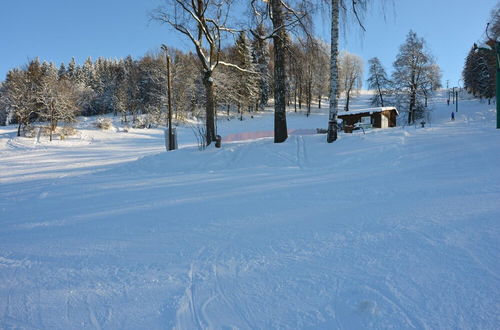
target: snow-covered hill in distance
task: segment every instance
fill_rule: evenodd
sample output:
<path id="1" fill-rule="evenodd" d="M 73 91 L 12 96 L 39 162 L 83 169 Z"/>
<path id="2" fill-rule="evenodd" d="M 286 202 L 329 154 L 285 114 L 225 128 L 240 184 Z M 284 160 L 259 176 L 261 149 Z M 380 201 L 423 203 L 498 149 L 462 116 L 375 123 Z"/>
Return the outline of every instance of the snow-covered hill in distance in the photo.
<path id="1" fill-rule="evenodd" d="M 32 139 L 15 137 L 15 127 L 0 127 L 0 329 L 304 329 L 425 328 L 496 329 L 500 323 L 499 307 L 500 277 L 500 170 L 500 130 L 495 129 L 495 106 L 476 100 L 461 100 L 455 122 L 449 119 L 454 105 L 447 106 L 442 96 L 434 99 L 432 120 L 425 128 L 409 126 L 341 135 L 337 142 L 327 145 L 325 135 L 293 135 L 283 144 L 274 144 L 271 137 L 223 144 L 222 148 L 199 151 L 190 127 L 178 126 L 180 150 L 165 153 L 162 129 L 102 131 L 90 127 L 95 118 L 82 119 L 78 135 L 63 141 L 34 143 Z M 242 121 L 219 119 L 218 130 L 223 137 L 231 134 L 272 130 L 272 112 L 267 112 Z M 327 110 L 314 109 L 309 119 L 301 112 L 287 114 L 289 129 L 313 129 L 326 127 Z M 367 95 L 353 101 L 360 107 L 366 107 Z"/>

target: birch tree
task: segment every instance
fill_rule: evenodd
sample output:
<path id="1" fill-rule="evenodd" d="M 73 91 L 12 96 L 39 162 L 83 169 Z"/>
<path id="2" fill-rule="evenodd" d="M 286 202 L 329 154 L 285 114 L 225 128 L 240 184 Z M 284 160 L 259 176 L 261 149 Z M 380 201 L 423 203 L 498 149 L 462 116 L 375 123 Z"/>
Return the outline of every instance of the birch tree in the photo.
<path id="1" fill-rule="evenodd" d="M 367 0 L 331 0 L 331 24 L 330 75 L 330 88 L 329 95 L 330 99 L 329 110 L 329 117 L 327 139 L 328 143 L 334 142 L 337 138 L 337 122 L 338 104 L 339 86 L 338 82 L 339 78 L 338 61 L 339 52 L 338 49 L 339 37 L 340 15 L 341 8 L 346 17 L 348 12 L 354 16 L 361 27 L 364 30 L 359 14 L 366 10 Z"/>

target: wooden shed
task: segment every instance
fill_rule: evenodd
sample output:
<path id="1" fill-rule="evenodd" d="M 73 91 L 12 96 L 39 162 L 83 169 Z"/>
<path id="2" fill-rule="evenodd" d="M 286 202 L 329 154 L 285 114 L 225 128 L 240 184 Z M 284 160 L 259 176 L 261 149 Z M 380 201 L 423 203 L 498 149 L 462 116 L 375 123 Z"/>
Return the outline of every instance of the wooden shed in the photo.
<path id="1" fill-rule="evenodd" d="M 339 112 L 337 117 L 343 121 L 343 125 L 345 133 L 352 133 L 352 130 L 360 127 L 367 128 L 382 128 L 395 127 L 397 122 L 397 117 L 399 113 L 396 107 L 378 107 L 374 108 L 360 109 L 349 111 Z"/>

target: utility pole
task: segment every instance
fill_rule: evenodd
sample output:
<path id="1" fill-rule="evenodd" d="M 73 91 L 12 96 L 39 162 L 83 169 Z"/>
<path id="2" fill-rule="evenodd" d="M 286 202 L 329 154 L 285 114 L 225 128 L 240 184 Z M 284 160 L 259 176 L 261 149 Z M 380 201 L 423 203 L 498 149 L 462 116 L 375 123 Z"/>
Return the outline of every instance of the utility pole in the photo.
<path id="1" fill-rule="evenodd" d="M 171 150 L 175 150 L 175 143 L 172 128 L 172 114 L 171 93 L 171 79 L 170 62 L 171 64 L 170 56 L 167 55 L 167 71 L 168 79 L 167 77 L 168 97 L 168 126 L 169 142 L 169 146 L 168 150 L 171 151 Z"/>
<path id="2" fill-rule="evenodd" d="M 447 80 L 446 83 L 447 99 L 447 104 L 449 107 L 450 99 L 450 95 L 449 84 L 449 80 Z"/>
<path id="3" fill-rule="evenodd" d="M 168 126 L 168 144 L 167 149 L 168 151 L 175 150 L 176 146 L 175 140 L 176 138 L 173 133 L 172 124 L 172 114 L 171 91 L 171 73 L 170 66 L 171 62 L 170 57 L 167 52 L 168 48 L 164 44 L 161 47 L 165 53 L 167 60 L 167 90 L 168 112 L 167 122 Z"/>
<path id="4" fill-rule="evenodd" d="M 455 87 L 453 87 L 452 92 L 452 101 L 454 105 L 455 103 Z"/>

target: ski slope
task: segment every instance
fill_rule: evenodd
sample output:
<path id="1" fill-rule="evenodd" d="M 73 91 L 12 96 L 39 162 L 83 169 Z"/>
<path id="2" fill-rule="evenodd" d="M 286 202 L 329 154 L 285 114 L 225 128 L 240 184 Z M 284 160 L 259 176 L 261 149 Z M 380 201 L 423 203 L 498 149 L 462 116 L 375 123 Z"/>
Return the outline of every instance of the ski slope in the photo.
<path id="1" fill-rule="evenodd" d="M 342 134 L 336 143 L 326 144 L 324 135 L 293 135 L 283 144 L 274 144 L 271 137 L 223 144 L 222 148 L 199 151 L 189 127 L 178 127 L 180 150 L 165 153 L 162 130 L 99 131 L 91 127 L 92 118 L 81 119 L 79 135 L 63 141 L 33 143 L 33 139 L 15 138 L 15 127 L 0 127 L 0 329 L 385 329 L 498 329 L 500 304 L 500 131 L 495 129 L 495 106 L 472 100 L 462 101 L 455 122 L 449 120 L 451 110 L 442 99 L 435 99 L 432 124 L 425 127 L 406 127 Z M 223 135 L 272 130 L 273 119 L 270 112 L 243 121 L 219 119 L 218 130 Z M 315 109 L 308 119 L 301 113 L 288 113 L 288 129 L 311 129 L 327 126 L 326 110 Z M 365 96 L 355 106 L 366 106 Z"/>

